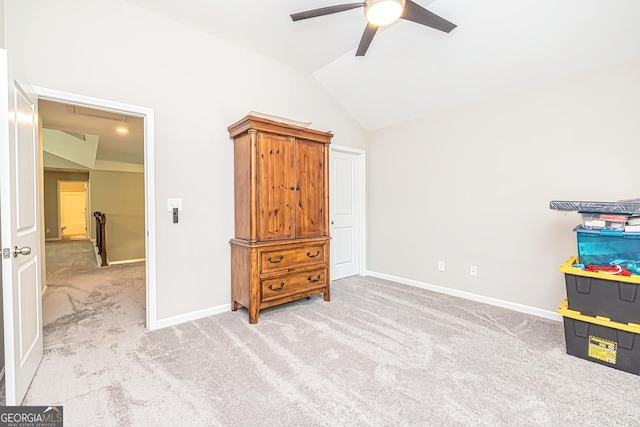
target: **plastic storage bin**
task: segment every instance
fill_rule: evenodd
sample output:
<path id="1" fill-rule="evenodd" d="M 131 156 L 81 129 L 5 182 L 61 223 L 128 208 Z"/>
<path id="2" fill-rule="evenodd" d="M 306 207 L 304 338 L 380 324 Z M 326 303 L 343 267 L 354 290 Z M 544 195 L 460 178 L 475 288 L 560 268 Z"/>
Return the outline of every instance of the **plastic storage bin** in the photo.
<path id="1" fill-rule="evenodd" d="M 618 230 L 623 231 L 626 223 L 628 219 L 628 215 L 621 214 L 599 213 L 588 213 L 582 212 L 582 226 L 584 229 L 601 230 L 605 229 L 610 230 Z"/>
<path id="2" fill-rule="evenodd" d="M 588 230 L 580 226 L 573 228 L 577 235 L 577 239 L 578 259 L 580 263 L 586 265 L 590 264 L 604 266 L 614 263 L 620 265 L 628 270 L 633 274 L 640 275 L 640 233 L 635 233 L 623 232 L 619 230 Z"/>
<path id="3" fill-rule="evenodd" d="M 566 351 L 570 355 L 634 374 L 640 375 L 640 325 L 626 324 L 619 323 L 598 317 L 592 317 L 586 316 L 577 311 L 569 309 L 565 299 L 556 311 L 563 316 L 566 347 Z"/>
<path id="4" fill-rule="evenodd" d="M 564 273 L 567 299 L 569 308 L 588 316 L 601 316 L 620 323 L 631 323 L 640 324 L 640 276 L 635 275 L 629 276 L 611 275 L 593 272 L 587 272 L 573 266 L 578 262 L 578 257 L 571 257 L 558 268 Z"/>

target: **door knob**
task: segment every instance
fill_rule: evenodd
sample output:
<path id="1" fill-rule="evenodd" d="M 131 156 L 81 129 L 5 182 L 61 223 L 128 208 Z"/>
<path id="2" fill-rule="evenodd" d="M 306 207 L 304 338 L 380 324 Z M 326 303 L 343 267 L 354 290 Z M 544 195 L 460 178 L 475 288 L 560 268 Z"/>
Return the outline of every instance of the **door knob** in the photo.
<path id="1" fill-rule="evenodd" d="M 331 222 L 331 225 L 335 224 L 334 223 L 333 219 Z"/>
<path id="2" fill-rule="evenodd" d="M 19 249 L 18 248 L 17 246 L 14 246 L 13 254 L 15 258 L 16 257 L 19 255 L 29 255 L 31 252 L 31 248 L 27 246 L 23 247 Z"/>

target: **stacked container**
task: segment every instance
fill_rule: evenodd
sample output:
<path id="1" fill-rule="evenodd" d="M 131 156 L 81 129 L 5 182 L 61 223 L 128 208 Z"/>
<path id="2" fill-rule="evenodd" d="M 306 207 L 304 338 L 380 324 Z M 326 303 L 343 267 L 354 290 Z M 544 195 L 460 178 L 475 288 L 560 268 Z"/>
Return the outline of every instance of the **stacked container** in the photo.
<path id="1" fill-rule="evenodd" d="M 563 317 L 567 354 L 634 374 L 640 375 L 640 233 L 623 232 L 627 217 L 640 212 L 640 200 L 633 200 L 631 206 L 620 206 L 621 202 L 551 202 L 551 209 L 566 210 L 575 210 L 583 214 L 583 223 L 576 228 L 578 256 L 570 258 L 558 268 L 564 274 L 567 298 L 563 301 L 557 310 Z M 608 267 L 606 273 L 585 271 L 577 264 Z M 630 272 L 629 276 L 616 274 L 617 265 Z M 599 203 L 600 213 L 594 208 L 593 203 Z M 590 203 L 589 209 L 584 209 L 583 203 Z M 559 209 L 557 203 L 561 203 L 563 208 Z"/>

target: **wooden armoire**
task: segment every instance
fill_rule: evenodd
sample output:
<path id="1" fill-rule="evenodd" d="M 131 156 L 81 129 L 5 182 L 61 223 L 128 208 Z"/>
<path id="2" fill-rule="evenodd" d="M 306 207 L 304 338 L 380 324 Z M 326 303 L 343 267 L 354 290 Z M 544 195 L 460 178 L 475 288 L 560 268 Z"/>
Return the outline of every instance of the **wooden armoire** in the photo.
<path id="1" fill-rule="evenodd" d="M 231 251 L 232 310 L 236 311 L 239 304 L 248 309 L 250 323 L 257 323 L 259 310 L 323 292 L 325 302 L 330 300 L 329 176 L 329 145 L 333 136 L 330 132 L 323 132 L 268 119 L 250 114 L 227 128 L 234 141 L 234 166 L 235 238 L 230 241 Z"/>

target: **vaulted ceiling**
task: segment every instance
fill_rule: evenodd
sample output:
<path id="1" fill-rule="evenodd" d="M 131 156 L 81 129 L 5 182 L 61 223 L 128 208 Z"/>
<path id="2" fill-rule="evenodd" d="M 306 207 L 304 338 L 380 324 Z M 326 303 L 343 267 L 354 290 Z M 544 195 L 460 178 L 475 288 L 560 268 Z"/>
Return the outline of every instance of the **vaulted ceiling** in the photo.
<path id="1" fill-rule="evenodd" d="M 354 0 L 136 0 L 127 1 L 257 52 L 312 74 L 367 130 L 374 130 L 463 105 L 529 88 L 617 63 L 640 58 L 640 0 L 413 0 L 418 4 L 456 24 L 456 28 L 449 35 L 402 19 L 388 27 L 381 27 L 364 57 L 356 57 L 355 52 L 366 25 L 363 8 L 296 22 L 291 21 L 290 13 L 350 2 Z"/>

